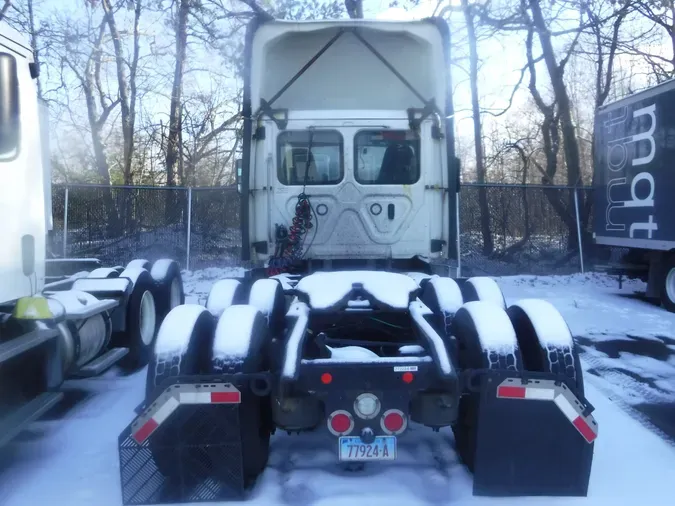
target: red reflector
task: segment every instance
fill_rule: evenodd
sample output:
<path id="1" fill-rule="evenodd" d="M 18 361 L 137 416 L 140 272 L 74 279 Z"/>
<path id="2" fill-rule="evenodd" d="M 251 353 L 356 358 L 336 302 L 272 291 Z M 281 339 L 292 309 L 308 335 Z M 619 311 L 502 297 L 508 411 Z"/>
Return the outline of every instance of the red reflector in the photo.
<path id="1" fill-rule="evenodd" d="M 526 387 L 501 386 L 498 388 L 497 397 L 516 398 L 525 398 L 526 392 Z"/>
<path id="2" fill-rule="evenodd" d="M 335 432 L 339 433 L 343 433 L 350 429 L 351 423 L 350 419 L 347 415 L 342 413 L 339 413 L 332 417 L 330 423 L 332 428 Z"/>
<path id="3" fill-rule="evenodd" d="M 329 373 L 323 373 L 321 376 L 321 382 L 326 385 L 331 383 L 332 381 L 332 375 Z"/>
<path id="4" fill-rule="evenodd" d="M 240 392 L 211 392 L 211 403 L 237 403 L 237 404 L 241 402 L 240 396 Z"/>
<path id="5" fill-rule="evenodd" d="M 410 372 L 405 372 L 402 376 L 402 378 L 403 382 L 408 384 L 412 382 L 414 378 L 414 375 Z"/>
<path id="6" fill-rule="evenodd" d="M 577 417 L 572 423 L 579 431 L 586 440 L 590 443 L 594 441 L 597 437 L 585 420 L 581 417 Z"/>
<path id="7" fill-rule="evenodd" d="M 132 436 L 139 444 L 143 443 L 158 426 L 157 422 L 151 418 Z"/>
<path id="8" fill-rule="evenodd" d="M 404 424 L 404 419 L 400 414 L 396 412 L 392 412 L 385 416 L 383 423 L 387 430 L 394 432 L 400 431 Z"/>

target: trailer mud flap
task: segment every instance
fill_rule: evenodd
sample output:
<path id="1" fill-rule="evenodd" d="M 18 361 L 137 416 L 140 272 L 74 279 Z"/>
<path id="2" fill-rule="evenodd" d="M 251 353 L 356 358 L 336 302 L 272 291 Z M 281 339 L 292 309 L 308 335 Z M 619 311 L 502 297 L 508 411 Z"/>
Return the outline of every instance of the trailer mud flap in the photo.
<path id="1" fill-rule="evenodd" d="M 485 376 L 482 381 L 474 467 L 474 495 L 491 496 L 587 496 L 595 440 L 599 428 L 590 413 L 593 409 L 581 395 L 573 393 L 564 383 L 557 383 L 542 374 L 540 379 L 531 378 L 527 380 L 510 377 L 507 373 Z"/>
<path id="2" fill-rule="evenodd" d="M 244 478 L 239 413 L 240 391 L 230 383 L 210 384 L 176 384 L 167 388 L 118 436 L 122 497 L 124 505 L 140 505 L 231 500 L 241 497 L 244 492 Z"/>

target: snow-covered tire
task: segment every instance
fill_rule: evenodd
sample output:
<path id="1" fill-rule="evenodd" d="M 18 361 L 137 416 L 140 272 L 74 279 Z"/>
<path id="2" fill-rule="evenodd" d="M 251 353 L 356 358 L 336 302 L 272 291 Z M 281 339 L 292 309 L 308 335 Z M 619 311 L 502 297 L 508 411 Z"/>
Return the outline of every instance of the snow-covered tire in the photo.
<path id="1" fill-rule="evenodd" d="M 165 318 L 159 330 L 153 354 L 147 371 L 146 388 L 146 400 L 150 397 L 154 391 L 161 383 L 169 378 L 181 375 L 203 374 L 210 370 L 212 354 L 212 346 L 215 329 L 215 318 L 202 306 L 194 304 L 185 304 L 172 309 Z"/>
<path id="2" fill-rule="evenodd" d="M 266 319 L 270 334 L 274 337 L 280 337 L 283 332 L 285 324 L 285 320 L 286 304 L 283 289 L 280 282 L 274 279 L 258 279 L 251 286 L 248 298 L 248 304 L 257 308 L 263 315 Z"/>
<path id="3" fill-rule="evenodd" d="M 155 283 L 155 296 L 157 316 L 157 325 L 159 326 L 168 313 L 174 308 L 185 303 L 185 298 L 184 287 L 179 264 L 175 260 L 167 259 L 161 259 L 154 262 L 150 271 L 152 277 Z"/>
<path id="4" fill-rule="evenodd" d="M 487 301 L 473 301 L 465 304 L 455 314 L 452 325 L 452 333 L 457 340 L 459 350 L 458 357 L 460 370 L 477 369 L 510 370 L 517 371 L 522 370 L 522 361 L 515 332 L 507 314 L 504 310 Z M 477 428 L 480 400 L 480 393 L 472 392 L 461 397 L 459 402 L 457 422 L 453 428 L 458 454 L 468 469 L 473 471 L 477 439 Z"/>
<path id="5" fill-rule="evenodd" d="M 441 335 L 450 336 L 452 319 L 463 303 L 463 297 L 460 289 L 456 281 L 451 278 L 436 276 L 422 282 L 422 289 L 420 300 L 434 313 L 434 322 L 438 331 L 442 331 Z"/>
<path id="6" fill-rule="evenodd" d="M 569 388 L 576 388 L 579 393 L 584 394 L 583 373 L 581 367 L 578 350 L 568 326 L 562 316 L 554 306 L 547 301 L 538 299 L 525 299 L 515 303 L 507 309 L 507 313 L 515 330 L 521 353 L 525 370 L 535 372 L 550 372 L 558 376 L 563 376 L 569 379 L 568 384 Z"/>
<path id="7" fill-rule="evenodd" d="M 132 291 L 127 301 L 126 312 L 126 330 L 122 332 L 115 332 L 112 337 L 113 346 L 129 348 L 129 352 L 119 363 L 120 367 L 128 371 L 133 371 L 144 367 L 149 361 L 156 335 L 156 311 L 153 293 L 154 283 L 148 271 L 144 269 L 132 269 L 124 269 L 120 276 L 131 279 L 133 286 Z"/>
<path id="8" fill-rule="evenodd" d="M 499 286 L 494 279 L 487 277 L 473 277 L 466 280 L 462 287 L 462 293 L 465 302 L 478 301 L 486 301 L 491 302 L 499 306 L 503 309 L 506 309 L 506 303 L 502 292 Z"/>
<path id="9" fill-rule="evenodd" d="M 211 374 L 258 373 L 268 369 L 268 359 L 264 350 L 270 338 L 266 317 L 256 307 L 249 305 L 232 305 L 224 310 L 216 326 L 214 342 Z M 273 428 L 270 396 L 254 395 L 250 384 L 240 386 L 241 400 L 239 407 L 239 424 L 242 449 L 241 454 L 245 486 L 250 487 L 264 470 L 268 460 L 270 436 Z M 235 453 L 232 458 L 240 458 Z M 221 467 L 226 469 L 231 467 L 226 465 Z"/>
<path id="10" fill-rule="evenodd" d="M 185 304 L 171 310 L 160 327 L 154 352 L 148 368 L 146 379 L 146 406 L 160 393 L 157 388 L 166 380 L 176 376 L 193 375 L 208 373 L 210 365 L 215 324 L 214 318 L 203 306 L 192 304 Z M 185 487 L 191 487 L 197 484 L 192 474 L 184 471 L 182 466 L 192 458 L 200 459 L 200 451 L 189 447 L 182 449 L 181 456 L 185 462 L 179 461 L 173 448 L 150 437 L 148 444 L 155 463 L 163 476 L 174 482 L 180 482 Z"/>
<path id="11" fill-rule="evenodd" d="M 661 303 L 666 310 L 670 312 L 675 312 L 675 253 L 673 253 L 668 257 L 666 259 L 663 268 L 663 273 L 660 290 L 660 297 Z"/>
<path id="12" fill-rule="evenodd" d="M 119 277 L 120 272 L 114 268 L 97 268 L 88 273 L 87 278 L 115 278 Z"/>
<path id="13" fill-rule="evenodd" d="M 224 310 L 232 305 L 237 303 L 241 300 L 244 287 L 237 279 L 224 279 L 218 281 L 212 286 L 206 301 L 206 307 L 215 318 L 219 318 L 223 314 Z"/>
<path id="14" fill-rule="evenodd" d="M 148 270 L 150 270 L 151 265 L 149 261 L 145 259 L 134 259 L 129 262 L 126 266 L 127 269 L 132 268 L 140 268 Z"/>

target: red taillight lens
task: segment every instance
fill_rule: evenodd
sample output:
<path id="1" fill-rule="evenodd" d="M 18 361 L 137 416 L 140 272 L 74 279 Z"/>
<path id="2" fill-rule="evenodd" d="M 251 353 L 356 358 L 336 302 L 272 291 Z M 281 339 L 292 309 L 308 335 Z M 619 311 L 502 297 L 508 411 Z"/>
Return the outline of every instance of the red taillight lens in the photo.
<path id="1" fill-rule="evenodd" d="M 410 372 L 406 372 L 402 375 L 402 379 L 404 383 L 411 384 L 414 379 L 414 375 Z"/>
<path id="2" fill-rule="evenodd" d="M 331 383 L 333 378 L 332 379 L 332 375 L 330 373 L 326 372 L 321 375 L 321 382 L 326 385 Z"/>
<path id="3" fill-rule="evenodd" d="M 404 414 L 399 410 L 388 410 L 383 415 L 381 419 L 381 426 L 384 432 L 388 434 L 398 434 L 404 431 L 407 425 L 407 420 Z"/>
<path id="4" fill-rule="evenodd" d="M 349 412 L 342 410 L 336 410 L 328 418 L 328 427 L 332 434 L 339 436 L 347 435 L 353 430 L 354 424 L 354 420 L 352 416 Z"/>

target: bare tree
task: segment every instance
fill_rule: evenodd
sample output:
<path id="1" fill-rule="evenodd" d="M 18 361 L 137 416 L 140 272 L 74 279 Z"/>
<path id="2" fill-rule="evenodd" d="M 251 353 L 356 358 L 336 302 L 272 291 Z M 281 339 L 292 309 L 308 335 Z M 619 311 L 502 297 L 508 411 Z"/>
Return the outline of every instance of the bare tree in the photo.
<path id="1" fill-rule="evenodd" d="M 127 62 L 123 51 L 122 40 L 115 17 L 115 13 L 111 0 L 102 0 L 102 7 L 105 14 L 104 18 L 107 24 L 114 49 L 121 115 L 123 142 L 123 183 L 127 185 L 132 184 L 132 166 L 134 150 L 134 143 L 137 90 L 136 78 L 140 53 L 139 34 L 139 23 L 142 10 L 142 0 L 132 0 L 134 9 L 133 34 L 133 47 L 131 61 L 129 65 L 129 73 L 127 77 Z"/>
<path id="2" fill-rule="evenodd" d="M 467 0 L 461 0 L 461 7 L 464 17 L 468 36 L 470 71 L 469 71 L 471 94 L 475 155 L 476 174 L 478 183 L 486 183 L 486 172 L 483 145 L 481 110 L 479 102 L 478 81 L 478 57 L 476 28 L 474 22 L 475 15 L 472 7 Z M 486 187 L 479 187 L 478 193 L 481 227 L 483 242 L 483 255 L 490 255 L 494 248 L 492 233 L 490 225 L 490 218 Z"/>

